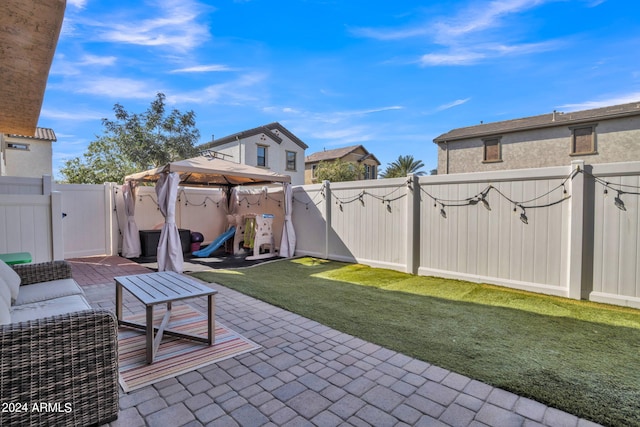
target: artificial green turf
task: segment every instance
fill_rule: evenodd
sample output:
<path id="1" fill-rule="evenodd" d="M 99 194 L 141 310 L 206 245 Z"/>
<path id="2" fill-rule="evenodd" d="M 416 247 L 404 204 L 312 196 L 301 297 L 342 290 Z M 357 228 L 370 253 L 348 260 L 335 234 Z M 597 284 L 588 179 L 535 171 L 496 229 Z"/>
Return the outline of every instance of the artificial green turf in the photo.
<path id="1" fill-rule="evenodd" d="M 262 264 L 251 268 L 194 273 L 199 279 L 220 284 L 315 320 L 336 329 L 425 361 L 605 425 L 640 425 L 640 310 L 547 296 L 493 286 L 446 279 L 418 276 L 360 265 L 305 258 Z"/>

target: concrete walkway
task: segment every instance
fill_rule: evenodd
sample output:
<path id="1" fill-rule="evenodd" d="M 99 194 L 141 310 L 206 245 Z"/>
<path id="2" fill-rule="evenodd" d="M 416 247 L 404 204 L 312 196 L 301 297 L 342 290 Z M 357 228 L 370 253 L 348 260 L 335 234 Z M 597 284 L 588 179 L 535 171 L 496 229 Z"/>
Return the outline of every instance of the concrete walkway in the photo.
<path id="1" fill-rule="evenodd" d="M 261 345 L 261 349 L 126 394 L 121 393 L 119 418 L 112 426 L 329 426 L 551 426 L 584 427 L 598 425 L 564 412 L 337 331 L 323 325 L 218 285 L 211 285 L 217 290 L 216 315 L 224 324 Z M 115 297 L 114 276 L 149 272 L 145 268 L 119 257 L 71 259 L 75 279 L 83 285 L 88 298 L 93 305 L 113 309 Z M 204 310 L 205 299 L 189 303 Z"/>

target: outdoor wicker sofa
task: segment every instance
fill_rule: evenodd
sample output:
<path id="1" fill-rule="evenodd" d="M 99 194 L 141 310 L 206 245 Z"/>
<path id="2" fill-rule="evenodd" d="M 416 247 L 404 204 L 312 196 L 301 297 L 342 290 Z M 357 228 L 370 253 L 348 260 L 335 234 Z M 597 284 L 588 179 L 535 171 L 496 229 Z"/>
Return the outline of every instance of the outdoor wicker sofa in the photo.
<path id="1" fill-rule="evenodd" d="M 0 339 L 0 425 L 40 425 L 73 426 L 99 425 L 115 420 L 118 414 L 117 323 L 113 312 L 103 309 L 92 309 L 84 297 L 83 291 L 71 277 L 71 266 L 62 260 L 46 263 L 11 266 L 21 279 L 17 298 L 12 297 L 9 309 L 10 321 L 4 312 L 0 313 Z M 10 287 L 1 273 L 7 273 L 7 264 L 0 265 L 0 290 Z M 7 292 L 3 291 L 0 300 L 7 300 Z M 6 309 L 6 305 L 0 305 L 0 311 Z"/>

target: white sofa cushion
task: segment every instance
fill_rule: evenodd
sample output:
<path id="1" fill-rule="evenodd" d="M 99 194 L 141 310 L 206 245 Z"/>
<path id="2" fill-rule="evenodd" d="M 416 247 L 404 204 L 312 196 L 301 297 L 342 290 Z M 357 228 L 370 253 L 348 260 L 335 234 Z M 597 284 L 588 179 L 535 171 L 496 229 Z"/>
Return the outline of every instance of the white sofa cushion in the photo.
<path id="1" fill-rule="evenodd" d="M 12 304 L 16 299 L 18 295 L 21 279 L 19 275 L 8 265 L 4 261 L 0 260 L 0 277 L 2 277 L 8 286 L 11 292 L 11 296 Z"/>
<path id="2" fill-rule="evenodd" d="M 9 287 L 4 283 L 4 279 L 0 278 L 0 325 L 11 323 L 10 309 L 11 303 L 11 297 Z"/>
<path id="3" fill-rule="evenodd" d="M 11 323 L 22 322 L 52 316 L 90 309 L 91 307 L 82 295 L 72 295 L 59 298 L 15 306 L 11 306 Z"/>
<path id="4" fill-rule="evenodd" d="M 14 305 L 20 305 L 27 304 L 73 295 L 84 295 L 83 291 L 77 283 L 71 278 L 63 279 L 20 286 L 19 293 Z"/>
<path id="5" fill-rule="evenodd" d="M 4 299 L 10 307 L 11 303 L 11 293 L 8 286 L 2 277 L 0 277 L 0 298 Z"/>

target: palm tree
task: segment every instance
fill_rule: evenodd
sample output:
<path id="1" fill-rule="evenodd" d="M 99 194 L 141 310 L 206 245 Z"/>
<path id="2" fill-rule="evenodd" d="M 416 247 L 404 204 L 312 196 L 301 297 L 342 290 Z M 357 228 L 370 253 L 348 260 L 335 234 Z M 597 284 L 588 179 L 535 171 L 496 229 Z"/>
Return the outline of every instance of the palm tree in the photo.
<path id="1" fill-rule="evenodd" d="M 412 174 L 420 176 L 425 175 L 425 172 L 420 169 L 424 167 L 424 163 L 420 160 L 415 160 L 412 155 L 408 155 L 404 156 L 400 155 L 397 160 L 388 165 L 385 171 L 380 174 L 380 178 L 394 178 L 407 176 L 408 174 Z"/>

